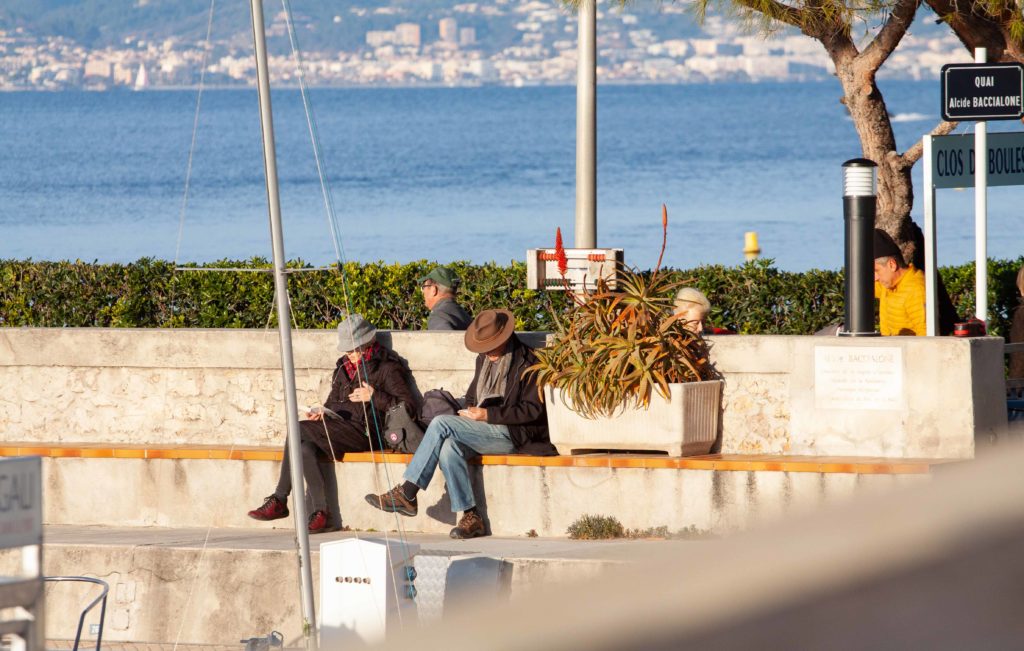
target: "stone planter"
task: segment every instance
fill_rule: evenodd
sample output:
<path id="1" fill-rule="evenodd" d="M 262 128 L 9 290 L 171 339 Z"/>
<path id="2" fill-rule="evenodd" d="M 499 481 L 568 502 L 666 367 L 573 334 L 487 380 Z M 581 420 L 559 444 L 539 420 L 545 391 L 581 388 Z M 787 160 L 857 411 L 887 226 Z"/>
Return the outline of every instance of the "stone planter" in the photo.
<path id="1" fill-rule="evenodd" d="M 671 399 L 667 401 L 655 391 L 648 409 L 628 407 L 612 418 L 586 419 L 571 410 L 563 403 L 559 389 L 544 388 L 550 439 L 561 455 L 599 450 L 661 451 L 671 456 L 688 456 L 708 453 L 717 436 L 723 380 L 713 380 L 691 383 L 670 384 Z"/>

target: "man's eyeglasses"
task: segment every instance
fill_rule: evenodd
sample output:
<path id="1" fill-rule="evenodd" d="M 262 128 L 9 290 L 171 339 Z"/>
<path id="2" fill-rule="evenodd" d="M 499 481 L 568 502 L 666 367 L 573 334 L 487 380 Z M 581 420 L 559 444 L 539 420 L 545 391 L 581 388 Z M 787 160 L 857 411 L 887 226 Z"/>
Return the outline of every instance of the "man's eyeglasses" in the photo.
<path id="1" fill-rule="evenodd" d="M 434 283 L 430 282 L 426 282 L 421 285 L 421 289 L 425 290 L 428 288 L 437 286 Z"/>

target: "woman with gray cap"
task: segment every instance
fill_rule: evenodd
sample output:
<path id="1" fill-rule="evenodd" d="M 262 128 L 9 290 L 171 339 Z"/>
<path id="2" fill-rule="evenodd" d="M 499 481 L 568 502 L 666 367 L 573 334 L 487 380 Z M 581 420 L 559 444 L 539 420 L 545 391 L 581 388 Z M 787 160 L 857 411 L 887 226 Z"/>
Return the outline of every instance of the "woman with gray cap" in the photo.
<path id="1" fill-rule="evenodd" d="M 375 327 L 358 314 L 352 314 L 338 325 L 338 350 L 345 354 L 338 360 L 333 374 L 330 394 L 323 404 L 323 409 L 313 409 L 300 424 L 303 471 L 312 504 L 308 527 L 310 534 L 341 529 L 341 514 L 329 511 L 329 507 L 337 509 L 337 482 L 333 463 L 347 452 L 363 452 L 380 448 L 379 428 L 383 428 L 385 411 L 401 402 L 414 412 L 415 402 L 411 389 L 411 376 L 405 364 L 393 352 L 377 344 Z M 249 512 L 249 516 L 257 520 L 268 521 L 288 517 L 287 499 L 292 489 L 287 446 L 278 485 L 274 493 L 266 498 L 263 505 Z"/>

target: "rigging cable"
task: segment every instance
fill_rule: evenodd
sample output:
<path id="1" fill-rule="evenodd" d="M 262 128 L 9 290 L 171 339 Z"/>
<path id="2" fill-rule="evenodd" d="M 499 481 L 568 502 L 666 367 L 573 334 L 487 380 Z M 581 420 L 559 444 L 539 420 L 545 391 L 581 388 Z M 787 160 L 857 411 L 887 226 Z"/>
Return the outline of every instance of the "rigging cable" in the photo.
<path id="1" fill-rule="evenodd" d="M 320 139 L 312 106 L 308 96 L 303 64 L 295 32 L 290 0 L 281 0 L 301 95 L 321 188 L 321 193 L 342 279 L 342 290 L 347 314 L 351 314 L 351 304 L 345 267 L 346 259 L 333 200 L 323 168 Z M 387 484 L 392 486 L 390 463 L 385 456 L 381 424 L 371 400 L 370 409 L 363 401 L 364 421 L 367 428 L 366 433 L 371 442 L 371 459 L 376 468 L 379 453 Z M 400 514 L 394 512 L 395 524 L 404 557 L 409 558 L 407 538 Z M 409 582 L 410 597 L 415 595 L 413 584 L 416 571 L 407 565 L 404 578 Z M 357 366 L 357 377 L 362 377 L 369 385 L 364 363 Z M 374 452 L 372 442 L 374 437 L 369 431 L 371 418 L 379 452 Z M 400 603 L 396 576 L 391 572 L 393 589 Z M 373 472 L 377 495 L 382 494 L 377 472 Z M 386 552 L 390 559 L 390 543 L 388 533 L 384 530 Z M 404 625 L 401 608 L 397 612 L 400 625 Z"/>
<path id="2" fill-rule="evenodd" d="M 200 76 L 196 102 L 191 141 L 187 163 L 185 184 L 179 220 L 178 236 L 175 251 L 174 264 L 172 268 L 171 299 L 171 325 L 174 325 L 173 303 L 175 286 L 173 279 L 178 263 L 191 180 L 193 159 L 196 145 L 202 96 L 205 84 L 205 74 L 209 55 L 216 0 L 210 0 Z M 188 619 L 187 615 L 206 553 L 213 525 L 211 521 L 206 530 L 193 577 L 189 587 L 172 650 L 176 651 L 180 641 L 185 623 Z M 228 457 L 232 457 L 234 452 L 234 441 L 231 441 Z"/>
<path id="3" fill-rule="evenodd" d="M 208 17 L 206 34 L 200 71 L 200 77 L 196 102 L 190 148 L 187 160 L 185 184 L 179 220 L 179 226 L 174 261 L 174 267 L 178 266 L 185 217 L 190 189 L 193 162 L 196 145 L 202 97 L 205 84 L 205 77 L 210 49 L 211 34 L 216 0 L 211 0 Z"/>

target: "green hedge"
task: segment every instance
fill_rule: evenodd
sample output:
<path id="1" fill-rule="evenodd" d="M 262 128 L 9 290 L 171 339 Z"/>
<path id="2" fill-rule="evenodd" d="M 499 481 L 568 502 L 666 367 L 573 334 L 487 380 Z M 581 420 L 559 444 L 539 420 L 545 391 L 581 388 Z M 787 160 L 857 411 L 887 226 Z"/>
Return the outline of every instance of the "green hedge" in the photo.
<path id="1" fill-rule="evenodd" d="M 271 273 L 175 271 L 170 262 L 143 258 L 131 264 L 104 264 L 73 262 L 0 261 L 0 325 L 44 327 L 265 327 L 276 324 Z M 841 271 L 784 272 L 774 268 L 772 260 L 759 260 L 739 267 L 705 266 L 690 270 L 671 270 L 703 290 L 713 301 L 712 323 L 747 334 L 809 334 L 843 316 L 843 276 Z M 289 287 L 295 323 L 300 328 L 328 328 L 336 326 L 347 304 L 383 329 L 420 329 L 428 317 L 415 284 L 435 263 L 420 261 L 406 264 L 348 263 L 343 270 L 309 271 L 291 274 Z M 561 292 L 542 293 L 525 289 L 524 263 L 474 265 L 462 262 L 451 265 L 464 280 L 460 300 L 470 313 L 493 307 L 507 307 L 515 312 L 520 330 L 551 330 L 553 310 L 563 310 L 568 303 Z M 1015 277 L 1024 259 L 989 261 L 991 331 L 995 334 L 1007 333 L 1013 308 L 1018 304 Z M 974 265 L 967 264 L 939 269 L 960 314 L 972 314 L 974 307 Z M 245 261 L 222 261 L 202 266 L 270 269 L 268 261 L 258 258 Z M 309 268 L 302 260 L 288 264 L 291 269 Z"/>

